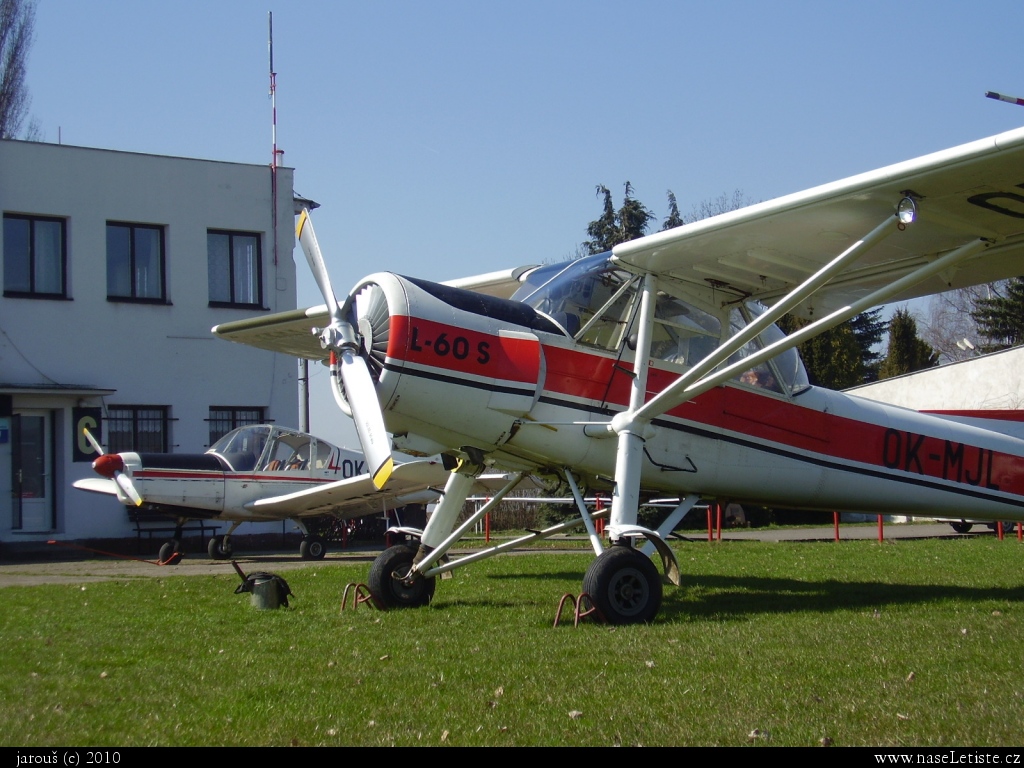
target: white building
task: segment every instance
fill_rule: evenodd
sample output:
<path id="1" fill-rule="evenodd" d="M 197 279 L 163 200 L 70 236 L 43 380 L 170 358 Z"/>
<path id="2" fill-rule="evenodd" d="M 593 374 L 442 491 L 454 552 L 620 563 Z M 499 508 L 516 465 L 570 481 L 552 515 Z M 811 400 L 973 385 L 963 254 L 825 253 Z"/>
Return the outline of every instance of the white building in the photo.
<path id="1" fill-rule="evenodd" d="M 0 325 L 0 544 L 131 536 L 135 531 L 124 508 L 112 499 L 72 489 L 75 479 L 93 476 L 90 464 L 95 455 L 80 436 L 80 426 L 96 422 L 110 451 L 201 452 L 234 424 L 271 421 L 290 427 L 297 423 L 296 365 L 294 359 L 214 339 L 209 328 L 218 323 L 295 308 L 293 170 L 278 168 L 275 207 L 271 167 L 148 155 L 21 141 L 0 141 L 0 211 L 2 215 Z"/>

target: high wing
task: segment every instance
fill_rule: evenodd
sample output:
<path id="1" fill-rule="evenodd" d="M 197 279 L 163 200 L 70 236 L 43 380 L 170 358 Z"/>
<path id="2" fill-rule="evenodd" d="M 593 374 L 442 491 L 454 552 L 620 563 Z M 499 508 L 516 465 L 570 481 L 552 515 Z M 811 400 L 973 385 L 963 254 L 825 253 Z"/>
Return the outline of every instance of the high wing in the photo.
<path id="1" fill-rule="evenodd" d="M 424 503 L 435 500 L 439 493 L 430 490 L 443 487 L 450 473 L 437 462 L 424 460 L 398 464 L 384 487 L 379 490 L 374 486 L 371 476 L 367 474 L 288 494 L 260 499 L 245 505 L 255 514 L 272 519 L 306 517 L 330 513 L 346 519 L 379 513 L 385 508 L 411 503 Z M 428 491 L 421 500 L 418 495 Z"/>
<path id="2" fill-rule="evenodd" d="M 804 299 L 792 310 L 809 317 L 856 302 L 979 237 L 986 243 L 982 251 L 881 299 L 877 303 L 893 302 L 1024 274 L 1024 128 L 1011 131 L 741 209 L 616 246 L 613 255 L 626 269 L 681 281 L 724 302 L 753 296 L 770 306 L 889 216 L 902 196 L 909 196 L 917 202 L 919 222 L 875 245 L 855 264 Z M 295 356 L 321 360 L 325 354 L 309 328 L 327 323 L 326 306 L 321 306 L 222 324 L 213 331 L 222 338 Z M 450 282 L 452 286 L 507 297 L 523 272 L 522 268 Z"/>
<path id="3" fill-rule="evenodd" d="M 726 301 L 729 293 L 758 299 L 770 306 L 889 216 L 901 198 L 909 195 L 918 205 L 918 222 L 875 245 L 862 258 L 802 303 L 802 315 L 813 316 L 850 304 L 976 238 L 992 241 L 983 252 L 886 298 L 897 301 L 1024 274 L 1024 128 L 1011 131 L 628 242 L 613 248 L 614 258 L 627 268 L 715 291 Z"/>

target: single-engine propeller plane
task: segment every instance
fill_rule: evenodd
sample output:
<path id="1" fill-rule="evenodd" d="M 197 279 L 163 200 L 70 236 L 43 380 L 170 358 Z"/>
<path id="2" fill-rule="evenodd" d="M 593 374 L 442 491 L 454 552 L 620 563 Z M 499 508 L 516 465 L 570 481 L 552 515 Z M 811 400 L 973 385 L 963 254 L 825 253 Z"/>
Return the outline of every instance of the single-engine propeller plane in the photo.
<path id="1" fill-rule="evenodd" d="M 267 424 L 243 426 L 226 434 L 204 454 L 105 453 L 90 433 L 85 433 L 99 456 L 92 465 L 101 477 L 75 481 L 75 488 L 116 496 L 123 505 L 143 508 L 173 518 L 178 526 L 173 539 L 161 546 L 160 561 L 174 563 L 183 525 L 190 519 L 213 519 L 232 523 L 225 535 L 210 538 L 208 550 L 213 559 L 227 559 L 233 555 L 232 535 L 242 523 L 292 520 L 303 534 L 299 552 L 304 559 L 321 559 L 326 553 L 326 540 L 307 529 L 306 520 L 328 515 L 340 519 L 357 518 L 412 504 L 424 504 L 435 501 L 449 474 L 437 462 L 420 460 L 397 465 L 382 491 L 372 483 L 361 453 L 342 449 L 306 433 Z"/>
<path id="2" fill-rule="evenodd" d="M 564 263 L 444 284 L 383 272 L 361 279 L 342 304 L 335 295 L 306 211 L 299 216 L 297 233 L 327 306 L 218 325 L 213 331 L 222 338 L 330 363 L 337 403 L 354 418 L 375 482 L 384 485 L 391 470 L 388 431 L 398 449 L 423 455 L 439 453 L 451 471 L 440 501 L 415 547 L 402 543 L 383 552 L 370 570 L 369 588 L 388 607 L 429 603 L 438 574 L 502 550 L 504 545 L 453 561 L 444 556 L 475 519 L 454 527 L 475 475 L 491 467 L 513 472 L 507 491 L 521 475 L 558 477 L 570 486 L 597 556 L 584 575 L 583 588 L 608 622 L 649 622 L 659 613 L 663 585 L 647 550 L 659 552 L 667 580 L 679 584 L 678 566 L 664 536 L 700 498 L 713 498 L 814 509 L 857 510 L 1009 520 L 1024 520 L 1024 441 L 998 432 L 810 386 L 795 345 L 873 306 L 1024 273 L 1024 129 L 1016 130 L 620 244 L 610 252 Z M 638 506 L 652 494 L 679 496 L 679 505 L 657 531 L 637 525 Z M 607 550 L 582 499 L 583 490 L 612 490 Z M 774 323 L 787 312 L 805 317 L 810 323 L 786 337 Z"/>

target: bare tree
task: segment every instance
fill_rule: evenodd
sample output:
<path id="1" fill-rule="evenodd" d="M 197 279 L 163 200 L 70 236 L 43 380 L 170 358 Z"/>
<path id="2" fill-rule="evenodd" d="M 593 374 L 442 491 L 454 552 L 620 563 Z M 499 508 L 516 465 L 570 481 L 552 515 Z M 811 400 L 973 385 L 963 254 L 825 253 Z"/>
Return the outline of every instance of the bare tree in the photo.
<path id="1" fill-rule="evenodd" d="M 736 188 L 731 196 L 724 192 L 717 197 L 704 200 L 693 206 L 690 214 L 682 216 L 682 223 L 691 223 L 749 206 L 754 202 L 744 194 L 742 190 Z"/>
<path id="2" fill-rule="evenodd" d="M 0 138 L 13 138 L 19 135 L 29 111 L 30 99 L 25 81 L 28 53 L 32 42 L 35 13 L 34 0 L 0 0 Z M 39 130 L 30 122 L 26 131 L 30 137 L 35 135 Z"/>
<path id="3" fill-rule="evenodd" d="M 967 340 L 978 347 L 984 341 L 972 314 L 979 300 L 1002 296 L 1001 283 L 980 285 L 946 292 L 931 297 L 926 317 L 920 319 L 920 335 L 940 356 L 941 363 L 954 362 L 974 356 L 978 353 L 963 341 Z"/>

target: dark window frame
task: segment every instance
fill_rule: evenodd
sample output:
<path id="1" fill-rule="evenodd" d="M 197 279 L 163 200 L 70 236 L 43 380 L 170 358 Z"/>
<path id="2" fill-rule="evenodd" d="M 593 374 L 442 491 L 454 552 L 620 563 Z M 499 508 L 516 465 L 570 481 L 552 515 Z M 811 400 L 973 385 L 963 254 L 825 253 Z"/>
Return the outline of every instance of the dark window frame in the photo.
<path id="1" fill-rule="evenodd" d="M 242 406 L 210 405 L 209 410 L 209 441 L 208 446 L 212 446 L 222 436 L 239 427 L 266 423 L 266 406 Z M 256 414 L 256 420 L 252 420 L 248 414 Z M 216 431 L 229 423 L 231 425 L 221 431 Z"/>
<path id="2" fill-rule="evenodd" d="M 105 431 L 108 443 L 109 453 L 131 452 L 144 453 L 169 453 L 169 445 L 170 407 L 162 405 L 143 405 L 115 404 L 107 406 L 106 425 Z M 147 445 L 140 426 L 144 421 L 153 421 L 155 418 L 160 424 L 160 434 L 159 445 Z M 123 440 L 121 436 L 129 431 L 116 424 L 120 421 L 130 421 L 130 440 Z M 145 411 L 159 412 L 157 416 L 144 414 Z"/>
<path id="3" fill-rule="evenodd" d="M 107 221 L 107 300 L 111 302 L 145 303 L 154 304 L 170 304 L 167 298 L 166 265 L 166 229 L 164 225 L 138 223 L 119 221 Z M 137 296 L 138 266 L 136 262 L 136 242 L 135 235 L 137 230 L 157 231 L 159 235 L 159 253 L 160 297 Z M 129 263 L 130 285 L 131 295 L 116 295 L 110 293 L 110 252 L 109 235 L 111 227 L 129 229 Z"/>
<path id="4" fill-rule="evenodd" d="M 210 236 L 223 236 L 228 238 L 227 283 L 229 294 L 228 300 L 212 298 L 213 294 L 211 285 L 209 307 L 222 308 L 267 309 L 264 304 L 262 234 L 258 232 L 248 231 L 216 229 L 207 229 L 207 251 L 208 279 L 212 271 L 210 240 Z M 253 302 L 240 301 L 236 296 L 235 264 L 234 255 L 234 241 L 236 237 L 254 238 L 256 249 L 255 260 L 256 264 L 255 277 L 255 285 L 251 286 L 255 295 Z"/>
<path id="5" fill-rule="evenodd" d="M 3 296 L 11 298 L 25 298 L 59 300 L 71 300 L 68 295 L 67 242 L 67 218 L 61 217 L 29 214 L 3 213 L 5 241 L 7 221 L 12 220 L 27 221 L 29 225 L 28 263 L 29 279 L 29 290 L 13 289 L 7 287 L 7 264 L 12 255 L 4 247 L 4 285 Z M 36 289 L 37 258 L 36 249 L 36 223 L 55 223 L 60 225 L 60 292 L 40 291 Z"/>

